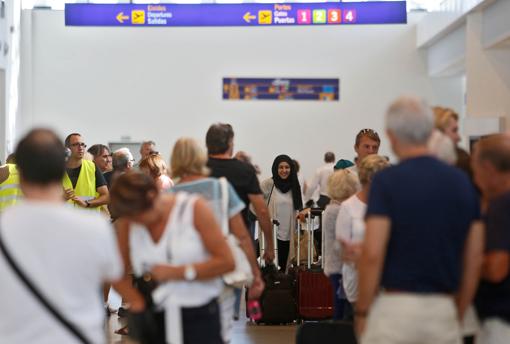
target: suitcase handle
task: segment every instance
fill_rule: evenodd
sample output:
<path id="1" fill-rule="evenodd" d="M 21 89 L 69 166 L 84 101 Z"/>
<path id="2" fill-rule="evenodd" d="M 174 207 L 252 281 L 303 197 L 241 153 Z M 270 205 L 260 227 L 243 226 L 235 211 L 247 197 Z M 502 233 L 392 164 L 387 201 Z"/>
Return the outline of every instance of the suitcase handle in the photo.
<path id="1" fill-rule="evenodd" d="M 272 220 L 273 227 L 272 230 L 274 246 L 275 258 L 273 262 L 269 264 L 273 264 L 277 266 L 278 266 L 278 253 L 277 238 L 277 234 L 276 232 L 279 225 L 279 222 L 276 220 Z M 266 264 L 265 262 L 262 258 L 265 252 L 265 238 L 264 234 L 260 228 L 261 227 L 258 227 L 259 239 L 260 260 L 260 266 L 265 268 Z"/>
<path id="2" fill-rule="evenodd" d="M 297 221 L 297 263 L 296 261 L 298 268 L 300 264 L 300 249 L 301 245 L 300 244 L 301 226 L 301 221 L 299 218 Z"/>
<path id="3" fill-rule="evenodd" d="M 312 215 L 313 216 L 321 216 L 323 211 L 323 209 L 321 208 L 310 208 L 310 212 Z"/>
<path id="4" fill-rule="evenodd" d="M 309 269 L 311 268 L 312 258 L 312 244 L 313 230 L 312 215 L 311 210 L 308 214 L 308 224 L 307 222 L 308 230 L 308 242 L 307 249 L 308 253 L 307 262 L 307 268 Z"/>

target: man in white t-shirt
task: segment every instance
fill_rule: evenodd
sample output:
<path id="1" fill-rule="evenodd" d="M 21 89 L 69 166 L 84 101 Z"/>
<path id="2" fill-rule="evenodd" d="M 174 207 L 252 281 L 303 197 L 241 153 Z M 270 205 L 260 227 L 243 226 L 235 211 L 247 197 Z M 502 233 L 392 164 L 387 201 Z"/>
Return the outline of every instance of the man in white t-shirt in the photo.
<path id="1" fill-rule="evenodd" d="M 317 204 L 320 208 L 324 208 L 330 201 L 328 193 L 327 186 L 329 178 L 334 172 L 335 156 L 333 152 L 325 152 L 324 158 L 325 164 L 316 170 L 315 174 L 313 178 L 308 186 L 305 195 L 305 199 L 308 203 L 312 198 L 317 189 L 319 189 L 319 193 L 320 195 Z"/>
<path id="2" fill-rule="evenodd" d="M 73 208 L 65 205 L 61 183 L 65 169 L 64 145 L 53 132 L 43 129 L 35 129 L 19 142 L 16 152 L 18 167 L 20 174 L 20 185 L 25 197 L 24 201 L 6 210 L 0 220 L 0 230 L 1 240 L 16 264 L 48 302 L 91 343 L 107 343 L 104 328 L 105 315 L 101 291 L 103 283 L 116 281 L 122 276 L 123 268 L 113 230 L 100 215 Z M 0 273 L 2 280 L 0 287 L 0 303 L 2 307 L 0 314 L 0 343 L 48 343 L 81 343 L 61 322 L 48 311 L 20 279 L 0 251 Z"/>

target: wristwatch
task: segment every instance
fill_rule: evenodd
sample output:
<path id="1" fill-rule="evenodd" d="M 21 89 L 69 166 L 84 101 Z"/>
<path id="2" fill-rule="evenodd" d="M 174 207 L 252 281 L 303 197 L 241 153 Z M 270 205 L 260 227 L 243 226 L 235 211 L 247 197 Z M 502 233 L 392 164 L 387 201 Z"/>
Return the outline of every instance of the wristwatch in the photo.
<path id="1" fill-rule="evenodd" d="M 191 265 L 186 265 L 184 269 L 184 279 L 187 281 L 192 281 L 196 279 L 197 273 L 194 267 L 190 264 Z"/>
<path id="2" fill-rule="evenodd" d="M 88 200 L 85 200 L 86 206 L 86 208 L 89 208 L 91 204 L 90 204 Z"/>

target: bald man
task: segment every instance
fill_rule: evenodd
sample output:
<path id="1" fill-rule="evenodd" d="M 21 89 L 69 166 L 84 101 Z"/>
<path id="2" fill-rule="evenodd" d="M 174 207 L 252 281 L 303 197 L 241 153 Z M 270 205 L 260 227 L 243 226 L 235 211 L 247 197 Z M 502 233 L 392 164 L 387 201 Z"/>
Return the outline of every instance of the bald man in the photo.
<path id="1" fill-rule="evenodd" d="M 482 322 L 481 343 L 487 344 L 508 343 L 510 336 L 510 199 L 510 134 L 497 134 L 481 140 L 475 147 L 472 162 L 475 181 L 480 188 L 488 205 L 485 218 L 486 230 L 486 243 L 481 275 L 481 282 L 476 299 L 476 306 Z"/>
<path id="2" fill-rule="evenodd" d="M 2 279 L 0 286 L 0 303 L 2 307 L 0 314 L 0 338 L 2 343 L 107 343 L 104 331 L 104 312 L 103 303 L 98 293 L 103 283 L 118 281 L 123 274 L 123 267 L 114 232 L 107 221 L 98 214 L 75 209 L 64 203 L 62 181 L 66 166 L 64 145 L 53 132 L 45 129 L 33 129 L 17 145 L 16 156 L 21 188 L 26 200 L 2 212 L 0 229 L 3 248 L 0 254 L 0 275 Z M 35 297 L 6 258 L 8 253 L 50 306 L 43 306 L 42 301 Z M 51 305 L 54 313 L 74 325 L 75 331 L 71 332 L 49 310 Z"/>

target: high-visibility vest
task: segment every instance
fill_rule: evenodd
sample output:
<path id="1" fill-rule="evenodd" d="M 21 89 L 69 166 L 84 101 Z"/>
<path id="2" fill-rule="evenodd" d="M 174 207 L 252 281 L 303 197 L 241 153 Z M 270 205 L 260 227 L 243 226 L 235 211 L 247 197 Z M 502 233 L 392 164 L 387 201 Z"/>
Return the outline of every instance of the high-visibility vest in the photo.
<path id="1" fill-rule="evenodd" d="M 7 164 L 9 171 L 9 176 L 4 182 L 0 183 L 0 213 L 9 206 L 16 204 L 22 197 L 22 193 L 19 184 L 19 174 L 16 165 L 12 164 Z"/>
<path id="2" fill-rule="evenodd" d="M 66 189 L 73 189 L 76 196 L 80 199 L 84 201 L 89 201 L 96 198 L 99 195 L 96 190 L 96 181 L 95 174 L 96 168 L 95 164 L 91 161 L 87 160 L 82 160 L 82 163 L 80 172 L 75 188 L 73 188 L 72 183 L 66 171 L 64 175 L 63 182 L 63 187 Z M 94 207 L 93 209 L 99 211 L 101 207 Z M 68 203 L 74 204 L 73 200 L 69 200 Z"/>

